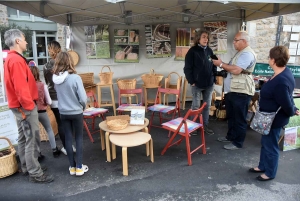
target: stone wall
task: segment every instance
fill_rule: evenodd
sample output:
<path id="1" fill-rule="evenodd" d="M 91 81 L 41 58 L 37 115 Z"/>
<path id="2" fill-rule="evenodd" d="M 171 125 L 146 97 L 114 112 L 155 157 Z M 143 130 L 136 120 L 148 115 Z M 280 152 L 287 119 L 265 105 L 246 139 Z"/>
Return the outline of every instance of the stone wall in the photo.
<path id="1" fill-rule="evenodd" d="M 7 7 L 3 5 L 0 4 L 0 23 L 1 25 L 6 24 L 4 25 L 8 24 L 7 9 Z"/>
<path id="2" fill-rule="evenodd" d="M 250 46 L 254 49 L 257 54 L 258 62 L 263 63 L 268 63 L 268 54 L 270 49 L 275 46 L 276 42 L 276 36 L 279 16 L 275 17 L 267 18 L 259 20 L 251 21 L 247 23 L 247 27 L 249 34 L 251 38 Z M 300 25 L 300 12 L 292 14 L 283 15 L 282 25 Z M 279 45 L 283 45 L 289 48 L 290 36 L 291 32 L 285 32 L 281 29 Z M 296 57 L 296 61 L 295 61 L 294 65 L 300 65 L 300 55 L 291 55 Z M 298 49 L 300 49 L 300 45 L 298 45 Z M 300 41 L 298 39 L 298 44 Z M 292 41 L 295 42 L 297 41 Z"/>

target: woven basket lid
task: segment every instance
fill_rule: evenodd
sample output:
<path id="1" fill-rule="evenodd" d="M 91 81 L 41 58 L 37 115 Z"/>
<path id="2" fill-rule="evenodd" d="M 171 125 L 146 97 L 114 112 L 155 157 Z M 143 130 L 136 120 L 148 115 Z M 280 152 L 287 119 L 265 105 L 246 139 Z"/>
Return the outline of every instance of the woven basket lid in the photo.
<path id="1" fill-rule="evenodd" d="M 75 66 L 77 65 L 79 61 L 79 57 L 78 53 L 72 50 L 69 50 L 68 52 L 70 56 L 71 56 L 74 63 L 74 67 Z"/>

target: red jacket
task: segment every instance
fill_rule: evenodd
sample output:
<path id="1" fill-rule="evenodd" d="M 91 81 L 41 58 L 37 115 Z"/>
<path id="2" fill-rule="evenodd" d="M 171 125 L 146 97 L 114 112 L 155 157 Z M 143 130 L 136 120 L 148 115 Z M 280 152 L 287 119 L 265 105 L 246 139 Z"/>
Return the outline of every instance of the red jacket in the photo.
<path id="1" fill-rule="evenodd" d="M 38 99 L 38 92 L 35 80 L 28 66 L 25 58 L 21 55 L 15 51 L 10 51 L 5 61 L 4 68 L 4 77 L 5 85 L 8 101 L 8 108 L 15 108 L 22 107 L 27 110 L 33 110 L 35 106 L 34 101 Z"/>

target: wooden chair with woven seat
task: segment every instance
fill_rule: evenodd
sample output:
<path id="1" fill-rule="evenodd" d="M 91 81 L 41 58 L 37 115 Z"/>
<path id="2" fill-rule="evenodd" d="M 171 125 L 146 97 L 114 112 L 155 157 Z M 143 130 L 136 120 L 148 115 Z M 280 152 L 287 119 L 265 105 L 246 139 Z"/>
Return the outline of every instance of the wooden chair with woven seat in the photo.
<path id="1" fill-rule="evenodd" d="M 148 110 L 152 111 L 152 114 L 150 119 L 149 128 L 149 133 L 152 126 L 153 127 L 157 127 L 161 128 L 162 120 L 170 120 L 170 118 L 163 117 L 162 114 L 169 115 L 171 114 L 172 115 L 171 119 L 174 119 L 176 114 L 177 113 L 178 113 L 178 117 L 180 117 L 180 99 L 179 101 L 180 94 L 180 90 L 176 89 L 163 88 L 159 87 L 157 93 L 155 103 L 153 106 L 148 107 Z M 162 97 L 167 94 L 170 95 L 175 95 L 176 99 L 175 105 L 173 106 L 166 105 L 165 99 L 162 105 Z M 153 119 L 156 113 L 158 114 L 160 121 L 160 125 L 153 125 Z"/>
<path id="2" fill-rule="evenodd" d="M 206 147 L 204 133 L 204 127 L 202 115 L 203 110 L 206 106 L 207 104 L 205 101 L 198 110 L 195 110 L 189 109 L 185 116 L 183 118 L 181 117 L 172 120 L 168 122 L 162 124 L 162 127 L 167 130 L 173 133 L 171 137 L 164 148 L 161 153 L 161 155 L 164 155 L 167 149 L 174 145 L 179 145 L 185 138 L 186 144 L 188 162 L 188 165 L 192 165 L 192 162 L 191 155 L 201 148 L 202 148 L 202 153 L 206 155 Z M 201 144 L 191 151 L 190 142 L 189 137 L 190 139 L 190 133 L 199 129 L 200 130 L 200 134 Z M 173 141 L 178 134 L 180 137 L 180 139 L 174 142 Z M 201 123 L 196 123 L 199 121 Z M 191 119 L 193 120 L 188 120 Z"/>
<path id="3" fill-rule="evenodd" d="M 119 89 L 119 106 L 116 110 L 118 111 L 118 114 L 123 114 L 124 111 L 131 111 L 131 109 L 135 109 L 133 108 L 137 106 L 137 107 L 142 106 L 144 105 L 143 98 L 143 89 L 141 88 L 137 88 L 139 89 Z M 122 97 L 126 97 L 126 95 L 132 95 L 136 96 L 137 100 L 136 98 L 137 103 L 135 104 L 122 103 Z M 138 98 L 138 94 L 140 97 L 141 102 L 139 103 L 138 104 L 139 99 Z"/>
<path id="4" fill-rule="evenodd" d="M 87 104 L 87 108 L 83 113 L 83 124 L 89 137 L 91 142 L 93 143 L 94 141 L 92 134 L 99 132 L 99 129 L 95 130 L 95 119 L 100 116 L 104 122 L 105 118 L 103 114 L 108 112 L 108 109 L 103 108 L 99 108 L 99 104 L 98 103 L 95 95 L 93 91 L 89 91 L 91 92 L 87 92 L 87 96 L 88 100 L 89 100 Z M 91 125 L 92 127 L 93 132 L 90 132 L 88 125 Z M 90 120 L 91 120 L 91 122 L 87 121 Z"/>

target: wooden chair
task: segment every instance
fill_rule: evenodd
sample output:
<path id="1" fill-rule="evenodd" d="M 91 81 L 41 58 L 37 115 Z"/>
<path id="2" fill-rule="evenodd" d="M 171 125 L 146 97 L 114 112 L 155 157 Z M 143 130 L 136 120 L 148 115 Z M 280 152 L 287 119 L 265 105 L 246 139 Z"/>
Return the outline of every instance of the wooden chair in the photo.
<path id="1" fill-rule="evenodd" d="M 202 148 L 202 153 L 206 155 L 206 147 L 204 133 L 204 128 L 202 114 L 203 110 L 205 107 L 207 103 L 205 101 L 202 106 L 197 110 L 193 110 L 189 109 L 184 118 L 180 117 L 172 120 L 168 122 L 162 124 L 162 127 L 167 130 L 168 130 L 173 133 L 171 137 L 164 148 L 161 153 L 161 155 L 165 155 L 164 154 L 168 148 L 174 145 L 179 145 L 185 138 L 186 142 L 187 155 L 188 161 L 188 165 L 192 165 L 192 162 L 191 155 L 201 148 Z M 199 128 L 200 132 L 201 144 L 191 151 L 189 138 L 191 133 L 196 130 L 198 130 Z M 173 141 L 178 134 L 180 138 L 180 139 L 174 142 Z M 200 123 L 196 123 L 198 122 L 198 119 Z M 193 120 L 188 120 L 191 119 Z"/>
<path id="2" fill-rule="evenodd" d="M 96 97 L 93 91 L 89 91 L 91 92 L 87 92 L 87 96 L 90 101 L 89 101 L 87 105 L 87 109 L 83 112 L 83 124 L 89 137 L 91 142 L 93 143 L 94 141 L 92 137 L 92 134 L 100 131 L 97 129 L 96 131 L 90 132 L 88 125 L 92 125 L 92 130 L 96 129 L 95 128 L 95 118 L 99 117 L 100 116 L 104 122 L 105 118 L 103 114 L 108 112 L 108 109 L 100 108 L 99 107 Z M 90 120 L 91 120 L 91 122 L 87 121 Z"/>
<path id="3" fill-rule="evenodd" d="M 152 111 L 152 113 L 149 125 L 149 133 L 152 126 L 153 127 L 161 127 L 162 121 L 164 119 L 170 120 L 170 118 L 165 118 L 161 115 L 164 114 L 172 114 L 172 119 L 174 119 L 177 112 L 178 114 L 178 118 L 180 115 L 180 99 L 179 101 L 180 94 L 180 90 L 176 89 L 167 89 L 159 87 L 157 93 L 155 103 L 153 106 L 148 107 L 148 110 Z M 166 95 L 165 94 L 171 95 L 175 95 L 176 97 L 176 99 L 175 106 L 172 106 L 166 105 L 165 99 L 161 105 L 162 95 Z M 160 121 L 160 125 L 153 125 L 153 120 L 155 113 L 159 113 L 158 114 Z"/>
<path id="4" fill-rule="evenodd" d="M 119 89 L 119 107 L 115 110 L 117 110 L 119 114 L 121 114 L 125 111 L 130 111 L 132 107 L 138 106 L 142 106 L 144 105 L 143 96 L 143 89 L 141 88 L 137 88 L 139 89 Z M 122 97 L 127 97 L 127 95 L 134 96 L 136 96 L 136 104 L 134 104 L 122 103 Z M 138 95 L 140 95 L 140 99 L 141 101 L 142 102 L 138 103 L 139 99 L 138 100 Z"/>

